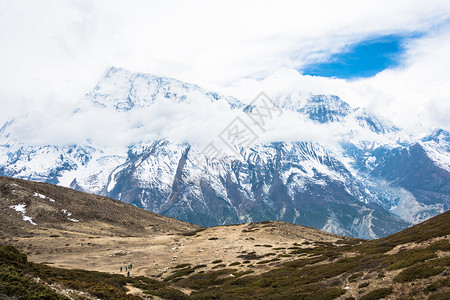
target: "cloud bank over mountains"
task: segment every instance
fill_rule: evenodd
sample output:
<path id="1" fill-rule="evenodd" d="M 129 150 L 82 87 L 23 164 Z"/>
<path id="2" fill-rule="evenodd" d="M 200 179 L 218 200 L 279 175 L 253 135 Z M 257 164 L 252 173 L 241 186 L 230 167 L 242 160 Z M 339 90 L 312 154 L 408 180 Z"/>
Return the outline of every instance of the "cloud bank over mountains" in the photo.
<path id="1" fill-rule="evenodd" d="M 220 136 L 237 118 L 255 134 L 256 138 L 252 144 L 279 142 L 311 141 L 332 147 L 337 145 L 342 140 L 382 142 L 388 144 L 406 136 L 404 133 L 388 129 L 393 126 L 389 121 L 376 118 L 377 122 L 383 122 L 383 136 L 358 123 L 358 117 L 368 113 L 363 110 L 356 111 L 346 103 L 333 96 L 324 96 L 317 104 L 310 94 L 282 94 L 270 99 L 273 103 L 267 103 L 269 110 L 273 104 L 281 109 L 271 111 L 263 109 L 259 112 L 263 115 L 264 124 L 258 126 L 259 118 L 257 112 L 250 114 L 248 109 L 254 104 L 245 104 L 236 99 L 205 90 L 198 86 L 171 79 L 143 73 L 133 73 L 121 68 L 110 67 L 93 90 L 73 105 L 55 101 L 50 108 L 46 106 L 35 107 L 33 113 L 25 112 L 21 117 L 13 119 L 12 123 L 1 132 L 2 137 L 10 138 L 28 145 L 91 145 L 95 147 L 118 148 L 126 148 L 143 142 L 166 139 L 178 144 L 187 143 L 201 150 L 211 142 L 218 143 L 221 149 L 227 149 Z M 306 106 L 314 111 L 324 109 L 331 113 L 343 111 L 343 117 L 334 121 L 318 123 L 303 113 Z M 262 106 L 259 100 L 255 105 Z"/>

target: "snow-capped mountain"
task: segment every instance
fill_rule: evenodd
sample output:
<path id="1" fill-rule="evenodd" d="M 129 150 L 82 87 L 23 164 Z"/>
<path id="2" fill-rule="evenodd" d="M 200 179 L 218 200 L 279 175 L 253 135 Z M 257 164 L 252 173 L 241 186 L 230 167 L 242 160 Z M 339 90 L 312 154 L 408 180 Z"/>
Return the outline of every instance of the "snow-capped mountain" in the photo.
<path id="1" fill-rule="evenodd" d="M 196 85 L 169 78 L 156 76 L 151 74 L 131 73 L 121 68 L 112 67 L 107 70 L 104 76 L 98 83 L 91 92 L 86 95 L 87 99 L 102 107 L 114 108 L 118 111 L 128 111 L 134 108 L 150 107 L 157 99 L 166 99 L 175 102 L 181 102 L 185 101 L 190 97 L 194 97 L 199 94 L 205 96 L 211 101 L 225 101 L 232 107 L 239 107 L 243 104 L 238 100 L 232 97 L 222 96 L 214 92 L 205 90 Z"/>
<path id="2" fill-rule="evenodd" d="M 314 227 L 335 233 L 365 238 L 374 238 L 387 235 L 447 210 L 450 203 L 450 144 L 448 131 L 439 130 L 422 139 L 399 143 L 399 128 L 361 108 L 353 108 L 337 96 L 315 95 L 301 101 L 290 96 L 275 99 L 276 106 L 312 120 L 319 126 L 334 124 L 346 124 L 352 128 L 334 147 L 305 140 L 300 135 L 297 141 L 260 144 L 238 148 L 240 156 L 208 157 L 202 151 L 187 143 L 175 143 L 164 137 L 154 140 L 145 140 L 130 146 L 127 150 L 96 146 L 91 144 L 66 146 L 54 145 L 29 146 L 13 137 L 14 120 L 5 124 L 0 131 L 0 175 L 55 183 L 81 190 L 111 197 L 172 217 L 204 226 L 268 220 L 281 220 Z M 225 103 L 235 111 L 253 111 L 236 99 L 221 95 L 181 81 L 147 74 L 133 73 L 114 67 L 109 69 L 93 90 L 84 99 L 101 109 L 113 110 L 126 115 L 137 109 L 153 110 L 154 101 L 187 102 L 200 95 L 204 101 Z M 354 139 L 356 132 L 371 131 L 376 139 Z"/>
<path id="3" fill-rule="evenodd" d="M 321 146 L 310 142 L 278 143 L 257 146 L 241 151 L 242 158 L 233 160 L 222 159 L 212 162 L 188 145 L 176 145 L 166 141 L 158 141 L 145 148 L 131 149 L 131 158 L 113 173 L 106 195 L 172 217 L 207 226 L 274 219 L 297 223 L 343 234 L 368 238 L 385 235 L 404 227 L 408 224 L 375 203 L 360 181 L 331 153 Z"/>
<path id="4" fill-rule="evenodd" d="M 305 114 L 311 119 L 320 123 L 335 122 L 339 122 L 344 120 L 352 111 L 351 107 L 347 103 L 343 101 L 338 97 L 334 96 L 314 95 L 300 108 L 297 111 Z"/>

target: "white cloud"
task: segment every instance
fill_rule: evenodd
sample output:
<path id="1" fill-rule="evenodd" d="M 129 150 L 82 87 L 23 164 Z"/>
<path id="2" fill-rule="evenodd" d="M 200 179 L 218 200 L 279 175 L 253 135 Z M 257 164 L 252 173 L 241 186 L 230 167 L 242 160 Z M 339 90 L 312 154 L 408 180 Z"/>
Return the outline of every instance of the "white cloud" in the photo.
<path id="1" fill-rule="evenodd" d="M 294 111 L 284 110 L 280 116 L 274 113 L 272 119 L 266 119 L 267 124 L 262 129 L 252 122 L 248 115 L 240 110 L 232 110 L 225 101 L 212 102 L 206 96 L 196 93 L 187 96 L 186 101 L 178 103 L 164 98 L 158 99 L 149 107 L 135 107 L 125 112 L 120 112 L 110 108 L 100 107 L 91 102 L 83 100 L 77 103 L 65 103 L 54 101 L 51 106 L 51 117 L 48 108 L 39 106 L 33 108 L 16 120 L 8 130 L 13 138 L 24 142 L 29 145 L 69 145 L 73 144 L 84 145 L 92 145 L 96 147 L 106 147 L 111 150 L 123 153 L 128 146 L 137 144 L 142 141 L 153 141 L 159 139 L 167 139 L 176 143 L 189 143 L 198 150 L 202 150 L 211 142 L 228 154 L 232 154 L 227 145 L 222 142 L 219 136 L 237 116 L 257 135 L 254 143 L 259 143 L 301 141 L 310 141 L 317 142 L 334 148 L 343 136 L 347 137 L 356 127 L 359 131 L 352 134 L 352 140 L 376 141 L 385 138 L 385 142 L 395 141 L 397 137 L 380 137 L 367 128 L 363 129 L 356 124 L 354 120 L 343 123 L 319 124 Z"/>
<path id="2" fill-rule="evenodd" d="M 152 118 L 145 118 L 144 112 L 128 117 L 114 113 L 104 114 L 86 106 L 76 118 L 67 118 L 75 107 L 82 105 L 79 101 L 83 94 L 90 91 L 109 65 L 117 65 L 131 70 L 173 77 L 237 96 L 246 101 L 250 100 L 263 89 L 274 97 L 284 94 L 300 95 L 300 99 L 311 93 L 337 94 L 352 104 L 367 106 L 403 125 L 416 128 L 417 120 L 411 117 L 422 113 L 424 127 L 439 126 L 449 128 L 449 68 L 450 38 L 445 29 L 436 27 L 450 17 L 450 1 L 308 1 L 245 1 L 163 1 L 0 1 L 0 122 L 18 113 L 28 113 L 27 123 L 22 123 L 23 134 L 35 142 L 50 135 L 62 143 L 82 140 L 87 132 L 101 143 L 130 143 L 138 136 L 150 137 L 157 134 L 169 134 L 180 140 L 188 136 L 209 136 L 203 125 L 227 123 L 227 118 L 223 111 L 205 104 L 203 118 L 201 110 L 183 106 L 173 107 L 169 104 L 157 105 L 150 113 Z M 299 75 L 295 70 L 307 62 L 323 60 L 354 42 L 378 35 L 417 32 L 428 32 L 424 37 L 409 44 L 404 67 L 394 70 L 386 70 L 373 78 L 350 81 Z M 136 120 L 140 120 L 147 125 L 132 130 L 132 134 L 127 130 L 135 125 Z M 192 127 L 190 131 L 182 130 L 181 124 Z M 218 119 L 208 120 L 214 111 Z"/>
<path id="3" fill-rule="evenodd" d="M 450 24 L 447 24 L 437 30 L 420 38 L 411 40 L 406 46 L 405 58 L 400 67 L 385 70 L 372 77 L 353 80 L 348 80 L 302 75 L 291 69 L 280 69 L 268 76 L 262 80 L 245 79 L 232 86 L 226 87 L 221 90 L 225 93 L 232 94 L 239 98 L 249 100 L 261 90 L 265 91 L 273 98 L 289 96 L 301 100 L 306 98 L 311 94 L 334 94 L 339 96 L 354 107 L 366 107 L 371 111 L 390 120 L 411 134 L 416 135 L 426 134 L 431 128 L 441 127 L 450 131 L 450 74 L 450 68 Z"/>

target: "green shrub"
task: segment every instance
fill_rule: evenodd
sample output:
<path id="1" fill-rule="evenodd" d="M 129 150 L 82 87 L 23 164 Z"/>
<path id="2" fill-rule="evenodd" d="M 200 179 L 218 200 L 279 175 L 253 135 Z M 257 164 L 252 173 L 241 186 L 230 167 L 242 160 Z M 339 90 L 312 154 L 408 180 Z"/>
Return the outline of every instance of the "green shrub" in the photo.
<path id="1" fill-rule="evenodd" d="M 406 251 L 400 252 L 398 254 L 390 256 L 385 259 L 391 263 L 386 269 L 391 270 L 399 269 L 411 266 L 420 262 L 423 262 L 430 259 L 438 257 L 434 251 L 426 250 L 414 250 L 410 251 Z"/>
<path id="2" fill-rule="evenodd" d="M 348 277 L 349 282 L 353 282 L 357 281 L 358 278 L 362 276 L 362 273 L 358 272 L 359 273 L 355 273 Z"/>
<path id="3" fill-rule="evenodd" d="M 186 267 L 188 268 L 185 268 L 178 270 L 169 276 L 164 279 L 164 281 L 168 281 L 172 280 L 176 278 L 182 277 L 192 273 L 196 271 L 192 268 L 190 267 Z"/>
<path id="4" fill-rule="evenodd" d="M 426 278 L 440 274 L 444 269 L 443 267 L 435 267 L 434 268 L 432 264 L 422 264 L 418 265 L 415 265 L 404 270 L 397 275 L 394 279 L 395 282 L 408 282 L 413 281 L 417 279 Z"/>
<path id="5" fill-rule="evenodd" d="M 450 299 L 450 291 L 444 291 L 446 292 L 442 292 L 431 295 L 428 299 L 431 300 L 446 300 Z"/>
<path id="6" fill-rule="evenodd" d="M 0 267 L 0 294 L 11 296 L 15 296 L 21 299 L 66 299 L 68 298 L 59 295 L 54 291 L 47 287 L 36 283 L 22 273 L 22 271 L 12 266 L 7 266 L 3 264 Z"/>
<path id="7" fill-rule="evenodd" d="M 179 264 L 173 268 L 178 269 L 187 267 L 191 265 L 190 263 L 186 263 L 182 264 Z"/>
<path id="8" fill-rule="evenodd" d="M 31 278 L 39 277 L 43 282 L 56 283 L 77 290 L 83 290 L 94 296 L 104 299 L 138 299 L 138 297 L 126 294 L 126 285 L 134 280 L 133 278 L 127 278 L 122 275 L 88 271 L 82 270 L 71 270 L 54 268 L 46 265 L 27 262 L 25 255 L 18 252 L 14 247 L 8 246 L 0 246 L 0 294 L 11 295 L 17 296 L 22 299 L 66 299 L 66 297 L 59 295 L 42 283 L 34 282 Z"/>
<path id="9" fill-rule="evenodd" d="M 181 235 L 186 236 L 192 236 L 196 235 L 196 234 L 201 232 L 207 229 L 205 228 L 201 228 L 203 229 L 197 229 L 199 230 L 192 231 L 181 233 Z"/>
<path id="10" fill-rule="evenodd" d="M 238 278 L 248 274 L 254 273 L 254 271 L 252 270 L 248 270 L 246 271 L 233 273 L 233 276 L 235 276 L 235 278 Z"/>
<path id="11" fill-rule="evenodd" d="M 233 279 L 232 277 L 224 277 L 224 276 L 235 273 L 238 270 L 234 269 L 220 269 L 222 270 L 212 271 L 191 275 L 189 278 L 183 279 L 178 282 L 181 286 L 186 287 L 197 290 L 210 288 L 210 287 L 222 284 Z"/>
<path id="12" fill-rule="evenodd" d="M 450 279 L 448 276 L 447 278 L 441 279 L 434 282 L 430 284 L 425 288 L 425 292 L 431 292 L 436 291 L 441 288 L 444 287 L 450 287 Z"/>
<path id="13" fill-rule="evenodd" d="M 15 247 L 11 246 L 7 245 L 9 246 L 0 246 L 0 263 L 3 264 L 13 265 L 16 266 L 23 265 L 27 263 L 27 257 L 26 255 L 19 252 Z"/>
<path id="14" fill-rule="evenodd" d="M 367 282 L 362 283 L 358 285 L 358 288 L 364 288 L 370 285 L 370 282 L 367 281 Z"/>
<path id="15" fill-rule="evenodd" d="M 266 260 L 265 260 L 257 262 L 257 264 L 264 264 L 272 262 L 278 261 L 281 259 L 277 258 L 272 258 L 274 259 Z"/>
<path id="16" fill-rule="evenodd" d="M 227 266 L 224 264 L 217 264 L 219 265 L 215 265 L 215 266 L 211 268 L 213 269 L 222 268 Z"/>
<path id="17" fill-rule="evenodd" d="M 195 270 L 201 268 L 203 268 L 207 266 L 206 264 L 199 264 L 201 265 L 194 266 L 193 269 Z"/>
<path id="18" fill-rule="evenodd" d="M 328 300 L 334 299 L 344 294 L 345 294 L 346 291 L 342 289 L 334 288 L 330 288 L 332 289 L 325 289 L 318 292 L 316 293 L 318 294 L 310 294 L 310 295 L 307 299 Z"/>
<path id="19" fill-rule="evenodd" d="M 255 260 L 260 259 L 264 257 L 264 255 L 262 256 L 257 255 L 256 252 L 249 252 L 249 253 L 238 255 L 237 258 L 239 258 L 243 259 L 247 261 L 248 260 Z"/>
<path id="20" fill-rule="evenodd" d="M 154 295 L 160 297 L 164 299 L 173 300 L 180 300 L 189 299 L 189 296 L 188 296 L 180 291 L 172 288 L 162 288 L 164 289 L 152 290 L 148 290 L 144 291 L 145 294 Z"/>
<path id="21" fill-rule="evenodd" d="M 392 293 L 393 289 L 391 288 L 381 288 L 374 290 L 364 295 L 360 298 L 358 299 L 363 300 L 374 300 L 384 298 L 390 294 Z"/>
<path id="22" fill-rule="evenodd" d="M 429 250 L 438 251 L 436 250 L 445 251 L 450 251 L 450 243 L 447 239 L 443 239 L 438 241 L 437 241 L 429 245 L 426 249 Z"/>

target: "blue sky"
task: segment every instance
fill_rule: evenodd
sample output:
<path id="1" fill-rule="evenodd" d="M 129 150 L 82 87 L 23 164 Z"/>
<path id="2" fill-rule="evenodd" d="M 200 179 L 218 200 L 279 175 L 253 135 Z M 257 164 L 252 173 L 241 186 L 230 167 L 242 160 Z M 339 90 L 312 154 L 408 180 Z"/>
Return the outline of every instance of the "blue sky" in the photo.
<path id="1" fill-rule="evenodd" d="M 382 71 L 389 68 L 394 68 L 400 65 L 405 49 L 403 43 L 408 37 L 397 35 L 389 35 L 380 37 L 364 40 L 345 48 L 343 52 L 335 54 L 326 61 L 307 65 L 299 71 L 306 75 L 330 77 L 345 79 L 364 78 L 373 76 Z"/>

